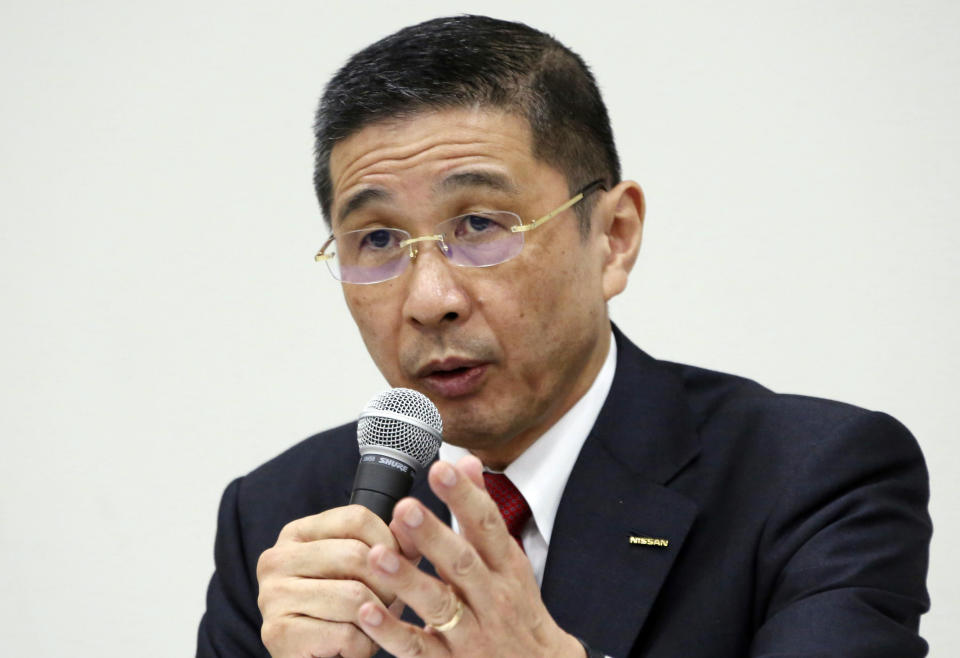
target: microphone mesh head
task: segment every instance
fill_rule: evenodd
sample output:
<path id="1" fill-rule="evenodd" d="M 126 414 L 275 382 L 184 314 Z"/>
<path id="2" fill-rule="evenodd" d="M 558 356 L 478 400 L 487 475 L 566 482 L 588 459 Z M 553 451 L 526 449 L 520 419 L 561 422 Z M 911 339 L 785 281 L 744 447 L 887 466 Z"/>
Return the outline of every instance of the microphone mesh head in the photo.
<path id="1" fill-rule="evenodd" d="M 361 454 L 366 447 L 379 446 L 390 448 L 411 457 L 425 467 L 434 459 L 442 441 L 442 419 L 435 405 L 424 395 L 414 390 L 403 388 L 387 389 L 370 400 L 364 409 L 358 421 L 357 435 Z"/>

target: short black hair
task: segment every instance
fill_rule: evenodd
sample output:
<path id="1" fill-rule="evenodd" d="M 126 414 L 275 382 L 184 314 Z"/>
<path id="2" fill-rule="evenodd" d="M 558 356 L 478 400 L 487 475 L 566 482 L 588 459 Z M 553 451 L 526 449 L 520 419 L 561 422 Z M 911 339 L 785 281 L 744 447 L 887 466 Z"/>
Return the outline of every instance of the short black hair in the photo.
<path id="1" fill-rule="evenodd" d="M 531 126 L 533 155 L 565 174 L 571 194 L 594 179 L 602 179 L 608 190 L 620 181 L 620 167 L 608 114 L 593 75 L 580 57 L 551 36 L 526 25 L 475 15 L 436 18 L 400 30 L 353 55 L 329 82 L 320 101 L 315 120 L 315 188 L 326 222 L 330 223 L 332 184 L 329 167 L 331 150 L 340 141 L 378 121 L 412 115 L 423 110 L 476 106 L 500 109 L 525 117 Z M 577 206 L 583 235 L 589 234 L 589 202 Z"/>

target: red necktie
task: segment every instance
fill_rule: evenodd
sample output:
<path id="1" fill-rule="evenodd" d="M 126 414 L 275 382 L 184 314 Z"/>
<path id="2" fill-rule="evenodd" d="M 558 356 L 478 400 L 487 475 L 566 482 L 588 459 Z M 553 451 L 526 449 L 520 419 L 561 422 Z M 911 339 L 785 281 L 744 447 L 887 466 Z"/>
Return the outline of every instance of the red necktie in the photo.
<path id="1" fill-rule="evenodd" d="M 521 493 L 505 474 L 484 472 L 483 476 L 487 490 L 492 498 L 496 503 L 505 521 L 509 532 L 523 548 L 521 534 L 524 526 L 531 516 L 531 511 L 529 506 Z"/>

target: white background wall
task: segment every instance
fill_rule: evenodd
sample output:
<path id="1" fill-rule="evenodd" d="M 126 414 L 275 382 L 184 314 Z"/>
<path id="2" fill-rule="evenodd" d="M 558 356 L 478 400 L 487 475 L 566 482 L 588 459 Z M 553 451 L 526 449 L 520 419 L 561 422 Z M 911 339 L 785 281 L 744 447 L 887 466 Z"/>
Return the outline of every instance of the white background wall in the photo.
<path id="1" fill-rule="evenodd" d="M 217 501 L 227 482 L 312 432 L 350 419 L 383 382 L 368 361 L 335 285 L 311 256 L 325 235 L 311 188 L 311 120 L 323 83 L 351 52 L 406 24 L 441 14 L 469 11 L 522 20 L 554 33 L 590 61 L 607 98 L 626 173 L 646 187 L 649 215 L 641 260 L 627 292 L 613 304 L 612 315 L 636 342 L 657 356 L 748 375 L 777 390 L 836 398 L 894 413 L 918 435 L 931 469 L 936 531 L 929 582 L 934 606 L 922 624 L 936 655 L 947 656 L 960 606 L 954 556 L 959 548 L 956 426 L 950 415 L 957 405 L 960 134 L 960 4 L 951 0 L 908 2 L 865 0 L 586 3 L 322 2 L 6 2 L 0 4 L 0 368 L 0 655 L 190 656 L 209 578 Z"/>

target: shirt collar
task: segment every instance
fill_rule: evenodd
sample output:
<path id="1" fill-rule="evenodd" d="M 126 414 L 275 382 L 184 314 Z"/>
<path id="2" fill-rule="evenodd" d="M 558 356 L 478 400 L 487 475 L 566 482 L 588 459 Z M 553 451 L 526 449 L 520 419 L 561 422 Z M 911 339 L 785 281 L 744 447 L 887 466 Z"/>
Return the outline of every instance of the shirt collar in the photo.
<path id="1" fill-rule="evenodd" d="M 549 544 L 554 521 L 563 491 L 580 451 L 598 416 L 611 387 L 615 372 L 617 351 L 616 342 L 611 334 L 609 343 L 610 347 L 604 363 L 587 392 L 562 417 L 506 468 L 504 472 L 523 495 L 531 509 L 534 522 L 545 540 Z M 469 453 L 466 449 L 443 443 L 440 449 L 440 458 L 452 463 Z"/>

